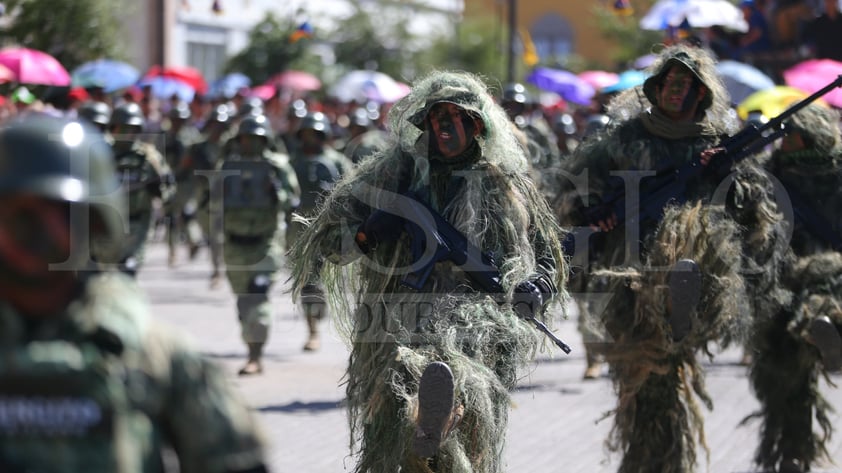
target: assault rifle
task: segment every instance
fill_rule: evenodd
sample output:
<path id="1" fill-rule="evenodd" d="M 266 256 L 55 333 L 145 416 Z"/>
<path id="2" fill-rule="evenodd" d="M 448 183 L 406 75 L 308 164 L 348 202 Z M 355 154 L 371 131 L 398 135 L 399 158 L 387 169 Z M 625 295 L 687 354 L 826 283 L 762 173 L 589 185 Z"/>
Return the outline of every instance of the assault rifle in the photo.
<path id="1" fill-rule="evenodd" d="M 645 223 L 659 222 L 662 218 L 664 210 L 670 203 L 681 204 L 687 201 L 687 190 L 691 183 L 699 178 L 705 172 L 712 172 L 725 176 L 735 164 L 760 151 L 769 144 L 784 136 L 787 131 L 783 122 L 800 110 L 837 87 L 842 86 L 842 74 L 828 85 L 791 106 L 779 115 L 760 127 L 752 124 L 725 140 L 717 147 L 717 151 L 706 166 L 702 164 L 701 156 L 696 156 L 688 163 L 678 168 L 655 169 L 655 175 L 647 178 L 647 188 L 652 190 L 640 195 L 639 202 L 626 202 L 626 189 L 619 189 L 604 195 L 601 204 L 583 209 L 588 223 L 594 224 L 614 214 L 617 224 L 636 222 L 639 226 Z"/>
<path id="2" fill-rule="evenodd" d="M 463 271 L 483 292 L 498 296 L 505 292 L 501 282 L 502 277 L 491 254 L 482 251 L 474 245 L 437 212 L 412 194 L 398 195 L 394 208 L 389 211 L 401 216 L 405 219 L 405 231 L 411 236 L 411 250 L 413 258 L 413 267 L 420 265 L 417 269 L 410 271 L 404 278 L 401 284 L 420 291 L 426 282 L 435 264 L 441 261 L 451 261 Z M 572 351 L 569 345 L 553 334 L 545 324 L 533 316 L 523 317 L 552 340 L 554 344 L 568 354 Z M 497 299 L 500 304 L 505 302 L 501 299 Z"/>

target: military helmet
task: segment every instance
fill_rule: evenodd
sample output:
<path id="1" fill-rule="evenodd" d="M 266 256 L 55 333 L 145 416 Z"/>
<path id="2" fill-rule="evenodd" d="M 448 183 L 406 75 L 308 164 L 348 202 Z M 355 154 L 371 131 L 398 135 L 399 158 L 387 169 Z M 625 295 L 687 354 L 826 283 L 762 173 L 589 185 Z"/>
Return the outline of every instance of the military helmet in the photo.
<path id="1" fill-rule="evenodd" d="M 230 108 L 226 105 L 222 104 L 217 106 L 212 110 L 207 119 L 206 122 L 211 123 L 227 123 L 231 118 L 231 113 Z"/>
<path id="2" fill-rule="evenodd" d="M 271 138 L 272 134 L 269 122 L 266 116 L 261 114 L 262 115 L 256 115 L 248 116 L 242 120 L 238 127 L 237 136 L 259 136 L 266 137 L 267 139 Z"/>
<path id="3" fill-rule="evenodd" d="M 258 97 L 247 97 L 240 106 L 237 111 L 238 116 L 241 117 L 263 115 L 263 109 L 264 105 L 262 100 Z"/>
<path id="4" fill-rule="evenodd" d="M 309 113 L 301 119 L 297 134 L 304 130 L 314 130 L 323 134 L 327 138 L 331 137 L 332 135 L 331 123 L 325 114 L 321 112 L 312 112 L 314 113 Z"/>
<path id="5" fill-rule="evenodd" d="M 349 126 L 355 126 L 367 128 L 372 125 L 372 121 L 369 117 L 369 111 L 365 108 L 359 107 L 354 109 L 350 116 Z"/>
<path id="6" fill-rule="evenodd" d="M 679 49 L 671 51 L 670 55 L 664 58 L 658 70 L 645 80 L 643 86 L 643 91 L 648 100 L 654 105 L 657 104 L 657 93 L 656 88 L 661 85 L 672 66 L 679 65 L 688 69 L 698 81 L 701 84 L 710 89 L 709 86 L 703 78 L 700 70 L 701 66 L 698 60 L 691 57 L 687 50 Z M 699 110 L 704 111 L 712 105 L 713 97 L 709 91 L 702 100 L 699 105 Z"/>
<path id="7" fill-rule="evenodd" d="M 24 192 L 59 201 L 92 205 L 96 208 L 108 233 L 115 238 L 123 233 L 123 225 L 118 212 L 123 212 L 125 202 L 117 179 L 111 147 L 104 139 L 102 133 L 85 122 L 39 114 L 30 114 L 13 121 L 0 130 L 0 194 L 19 193 Z"/>
<path id="8" fill-rule="evenodd" d="M 594 114 L 588 117 L 583 135 L 585 137 L 589 137 L 605 129 L 609 125 L 610 121 L 610 116 L 603 114 Z"/>
<path id="9" fill-rule="evenodd" d="M 139 105 L 133 102 L 128 102 L 117 107 L 113 112 L 111 116 L 110 125 L 111 127 L 118 126 L 132 126 L 143 127 L 145 124 L 145 119 L 142 110 Z"/>
<path id="10" fill-rule="evenodd" d="M 168 118 L 173 119 L 183 120 L 187 120 L 191 118 L 192 113 L 188 104 L 182 101 L 180 101 L 168 111 Z"/>
<path id="11" fill-rule="evenodd" d="M 93 124 L 103 127 L 108 127 L 111 117 L 111 107 L 104 102 L 98 101 L 87 101 L 80 106 L 77 113 L 80 118 L 84 119 Z"/>
<path id="12" fill-rule="evenodd" d="M 554 131 L 567 135 L 575 135 L 577 131 L 576 123 L 572 115 L 567 113 L 563 113 L 558 115 L 554 121 L 553 125 Z"/>
<path id="13" fill-rule="evenodd" d="M 511 83 L 504 87 L 502 95 L 502 102 L 513 102 L 517 103 L 528 104 L 532 102 L 530 94 L 523 84 L 519 83 Z"/>

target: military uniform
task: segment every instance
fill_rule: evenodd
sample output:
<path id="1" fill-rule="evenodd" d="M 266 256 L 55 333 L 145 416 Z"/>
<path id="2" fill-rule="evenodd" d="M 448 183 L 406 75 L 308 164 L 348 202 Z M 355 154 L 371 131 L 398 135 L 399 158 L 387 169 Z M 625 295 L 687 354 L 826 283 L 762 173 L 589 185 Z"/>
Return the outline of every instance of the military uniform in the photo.
<path id="1" fill-rule="evenodd" d="M 827 458 L 826 442 L 834 431 L 828 419 L 830 408 L 819 390 L 819 379 L 824 371 L 838 370 L 842 364 L 842 311 L 842 255 L 823 234 L 835 235 L 837 242 L 842 241 L 842 221 L 838 211 L 842 206 L 842 146 L 838 126 L 838 114 L 823 106 L 812 103 L 787 120 L 792 132 L 785 138 L 781 148 L 774 151 L 766 164 L 768 170 L 779 179 L 782 189 L 777 195 L 789 197 L 792 206 L 790 247 L 795 258 L 777 269 L 783 275 L 782 288 L 790 292 L 791 302 L 776 305 L 776 310 L 757 314 L 751 345 L 753 353 L 750 375 L 751 384 L 762 408 L 754 415 L 762 420 L 759 446 L 755 456 L 756 463 L 765 469 L 775 469 L 783 473 L 799 473 L 807 471 L 819 460 Z M 760 301 L 769 300 L 769 292 L 764 292 Z M 821 431 L 813 431 L 814 418 Z"/>
<path id="2" fill-rule="evenodd" d="M 590 325 L 604 334 L 605 344 L 595 346 L 610 365 L 618 399 L 608 446 L 622 454 L 620 473 L 684 473 L 696 468 L 696 440 L 704 435 L 697 397 L 710 406 L 696 354 L 714 340 L 724 345 L 746 331 L 750 313 L 742 270 L 749 257 L 743 253 L 741 228 L 733 209 L 752 210 L 762 205 L 749 191 L 729 193 L 728 198 L 717 198 L 716 190 L 724 177 L 709 171 L 687 183 L 681 205 L 670 204 L 659 210 L 661 219 L 642 219 L 643 213 L 628 216 L 624 223 L 616 223 L 614 208 L 606 208 L 605 199 L 618 192 L 628 198 L 642 198 L 654 190 L 654 179 L 642 176 L 682 168 L 737 128 L 729 118 L 727 93 L 715 71 L 714 60 L 707 51 L 682 44 L 667 48 L 652 67 L 652 74 L 641 90 L 631 90 L 615 98 L 609 106 L 612 123 L 597 139 L 586 139 L 562 166 L 566 178 L 556 205 L 563 222 L 575 225 L 583 238 L 576 240 L 573 260 L 588 276 L 587 292 L 593 296 L 604 295 L 603 310 L 592 311 Z M 762 174 L 755 168 L 747 168 L 734 185 L 744 190 Z M 614 173 L 625 170 L 629 175 L 625 181 Z M 604 230 L 594 232 L 591 226 Z"/>
<path id="3" fill-rule="evenodd" d="M 209 246 L 213 271 L 211 277 L 211 288 L 217 287 L 221 278 L 223 234 L 221 226 L 222 220 L 220 176 L 218 172 L 222 162 L 224 140 L 223 136 L 226 132 L 229 119 L 228 108 L 221 104 L 210 115 L 203 130 L 204 134 L 204 139 L 191 146 L 186 157 L 191 161 L 189 165 L 195 172 L 195 186 L 192 200 L 196 202 L 196 220 L 200 226 Z"/>
<path id="4" fill-rule="evenodd" d="M 325 115 L 320 112 L 306 115 L 302 120 L 296 136 L 300 145 L 292 156 L 292 164 L 301 187 L 301 200 L 297 212 L 305 217 L 311 215 L 316 209 L 319 203 L 330 191 L 343 174 L 351 169 L 353 163 L 327 143 L 331 137 L 330 124 Z M 316 281 L 305 289 L 305 295 L 301 301 L 308 327 L 308 339 L 304 346 L 304 351 L 312 351 L 318 349 L 320 345 L 318 327 L 319 321 L 324 317 L 325 307 L 322 289 Z M 292 221 L 287 232 L 287 242 L 293 246 L 305 228 L 301 222 Z M 304 137 L 305 132 L 310 136 Z"/>
<path id="5" fill-rule="evenodd" d="M 191 115 L 188 104 L 181 102 L 168 112 L 170 127 L 164 135 L 165 160 L 173 171 L 176 184 L 175 193 L 165 207 L 168 218 L 167 237 L 170 265 L 175 264 L 175 251 L 182 237 L 185 237 L 188 244 L 191 258 L 195 256 L 201 240 L 201 230 L 195 220 L 195 211 L 196 203 L 194 199 L 196 179 L 190 162 L 185 159 L 187 149 L 201 139 L 198 130 L 187 122 Z"/>
<path id="6" fill-rule="evenodd" d="M 347 371 L 347 396 L 356 473 L 402 472 L 407 473 L 497 473 L 505 470 L 503 451 L 510 400 L 508 391 L 515 387 L 519 369 L 528 363 L 538 345 L 540 334 L 519 317 L 526 316 L 507 299 L 513 293 L 535 296 L 531 317 L 543 317 L 545 306 L 564 290 L 566 267 L 558 239 L 561 232 L 542 197 L 527 176 L 527 163 L 504 111 L 495 104 L 482 80 L 467 73 L 434 72 L 418 80 L 409 95 L 393 106 L 389 126 L 395 141 L 341 180 L 325 200 L 312 223 L 289 251 L 297 297 L 319 274 L 335 311 L 331 314 L 352 348 Z M 493 265 L 506 269 L 498 295 L 471 277 L 469 265 L 459 266 L 459 257 L 430 262 L 428 277 L 407 282 L 405 269 L 413 262 L 412 243 L 420 243 L 405 230 L 411 222 L 422 224 L 413 212 L 400 208 L 401 198 L 427 205 L 477 249 L 492 255 Z M 424 225 L 424 230 L 444 230 L 444 225 Z"/>
<path id="7" fill-rule="evenodd" d="M 246 136 L 265 138 L 261 149 L 248 151 L 244 146 L 237 146 L 239 153 L 226 156 L 221 168 L 224 247 L 223 254 L 227 277 L 233 291 L 237 296 L 237 306 L 243 339 L 249 348 L 249 363 L 240 374 L 255 374 L 261 372 L 260 359 L 268 337 L 272 314 L 269 298 L 269 290 L 281 267 L 285 247 L 286 215 L 297 206 L 300 192 L 295 172 L 290 166 L 286 156 L 274 153 L 268 149 L 268 139 L 271 135 L 264 116 L 246 118 L 239 126 L 237 140 Z"/>
<path id="8" fill-rule="evenodd" d="M 58 472 L 63 471 L 162 472 L 161 451 L 166 445 L 177 453 L 181 472 L 245 471 L 264 462 L 263 442 L 256 430 L 253 415 L 228 383 L 224 374 L 185 343 L 183 337 L 158 325 L 150 316 L 150 310 L 137 286 L 121 274 L 106 274 L 89 277 L 79 298 L 63 313 L 39 324 L 27 326 L 12 308 L 0 302 L 0 471 L 12 473 L 19 471 Z"/>
<path id="9" fill-rule="evenodd" d="M 31 114 L 0 129 L 0 168 L 9 172 L 0 174 L 0 334 L 0 472 L 161 472 L 164 449 L 175 452 L 181 472 L 265 472 L 264 447 L 251 413 L 220 372 L 168 328 L 162 327 L 154 320 L 140 290 L 131 279 L 117 272 L 101 273 L 90 267 L 86 236 L 108 235 L 105 242 L 115 242 L 122 238 L 125 200 L 116 178 L 113 157 L 101 134 L 75 121 Z"/>
<path id="10" fill-rule="evenodd" d="M 123 243 L 123 248 L 117 260 L 105 259 L 98 248 L 104 242 L 92 241 L 93 257 L 102 263 L 109 264 L 117 263 L 122 271 L 134 275 L 143 264 L 146 244 L 152 226 L 153 214 L 153 199 L 159 199 L 166 203 L 176 191 L 171 171 L 161 154 L 150 144 L 142 141 L 132 134 L 116 133 L 114 137 L 113 152 L 117 176 L 127 197 L 127 210 L 128 234 L 119 236 Z M 142 129 L 143 120 L 139 107 L 135 104 L 127 104 L 118 108 L 112 116 L 111 125 L 112 131 L 124 126 L 133 127 L 137 133 Z"/>

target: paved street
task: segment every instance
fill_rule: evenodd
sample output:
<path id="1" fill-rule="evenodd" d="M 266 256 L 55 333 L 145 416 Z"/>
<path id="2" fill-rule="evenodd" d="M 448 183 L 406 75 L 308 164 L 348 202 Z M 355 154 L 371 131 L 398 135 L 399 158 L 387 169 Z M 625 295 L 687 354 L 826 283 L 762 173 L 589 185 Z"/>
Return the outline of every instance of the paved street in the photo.
<path id="1" fill-rule="evenodd" d="M 245 348 L 239 338 L 235 301 L 226 283 L 214 292 L 208 288 L 210 265 L 204 249 L 195 262 L 186 262 L 186 250 L 182 248 L 176 269 L 166 267 L 166 246 L 155 242 L 147 249 L 147 261 L 138 281 L 147 292 L 156 317 L 174 325 L 191 336 L 202 351 L 222 364 L 260 418 L 271 442 L 271 461 L 274 472 L 333 473 L 350 471 L 355 461 L 349 456 L 348 431 L 343 400 L 342 378 L 348 351 L 327 323 L 321 352 L 302 353 L 306 332 L 305 323 L 283 291 L 286 286 L 279 283 L 271 295 L 276 312 L 263 376 L 244 379 L 235 375 L 245 358 Z M 598 422 L 615 401 L 610 380 L 583 381 L 584 356 L 574 319 L 556 322 L 559 336 L 571 345 L 574 353 L 565 356 L 561 351 L 543 354 L 513 395 L 506 459 L 507 471 L 521 473 L 615 472 L 619 460 L 605 451 L 603 442 L 610 427 L 610 419 Z M 754 473 L 751 460 L 757 441 L 757 422 L 741 427 L 737 424 L 758 406 L 748 387 L 745 368 L 736 363 L 741 352 L 729 349 L 707 365 L 707 386 L 716 408 L 706 414 L 706 434 L 710 452 L 709 463 L 701 452 L 698 472 L 723 473 Z M 842 472 L 842 432 L 835 433 L 830 453 L 839 465 L 815 467 L 814 472 Z M 822 389 L 836 409 L 842 412 L 842 390 L 822 385 Z M 839 412 L 830 421 L 842 427 Z M 842 380 L 838 375 L 833 379 L 838 385 Z"/>

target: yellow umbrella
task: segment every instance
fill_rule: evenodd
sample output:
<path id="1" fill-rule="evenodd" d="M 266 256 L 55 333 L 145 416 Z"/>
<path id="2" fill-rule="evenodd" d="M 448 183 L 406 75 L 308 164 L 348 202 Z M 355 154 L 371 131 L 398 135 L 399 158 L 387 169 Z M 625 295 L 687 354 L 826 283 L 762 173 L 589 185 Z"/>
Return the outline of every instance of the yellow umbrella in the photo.
<path id="1" fill-rule="evenodd" d="M 775 87 L 759 91 L 750 95 L 742 102 L 737 107 L 737 112 L 740 118 L 745 120 L 750 112 L 755 111 L 759 111 L 768 118 L 773 118 L 781 113 L 794 103 L 810 95 L 802 90 L 788 86 L 775 86 Z M 828 106 L 822 99 L 818 99 L 815 103 L 819 103 L 825 106 Z"/>

